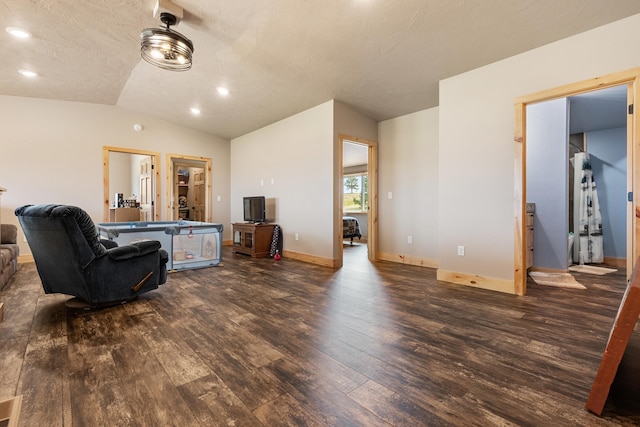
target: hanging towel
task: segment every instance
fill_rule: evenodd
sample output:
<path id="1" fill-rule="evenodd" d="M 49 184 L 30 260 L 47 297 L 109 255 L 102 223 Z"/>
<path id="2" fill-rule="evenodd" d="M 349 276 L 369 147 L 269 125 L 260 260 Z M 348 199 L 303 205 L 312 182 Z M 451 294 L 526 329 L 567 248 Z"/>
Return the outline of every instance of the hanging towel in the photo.
<path id="1" fill-rule="evenodd" d="M 602 221 L 595 181 L 593 175 L 589 154 L 583 153 L 582 160 L 582 174 L 580 194 L 579 243 L 579 264 L 592 263 L 602 263 L 604 260 L 603 250 Z"/>

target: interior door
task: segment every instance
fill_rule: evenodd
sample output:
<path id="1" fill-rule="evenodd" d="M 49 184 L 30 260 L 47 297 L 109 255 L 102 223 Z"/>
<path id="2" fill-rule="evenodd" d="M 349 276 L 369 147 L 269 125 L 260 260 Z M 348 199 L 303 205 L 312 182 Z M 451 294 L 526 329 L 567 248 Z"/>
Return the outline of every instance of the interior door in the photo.
<path id="1" fill-rule="evenodd" d="M 154 168 L 152 164 L 152 160 L 150 156 L 147 156 L 140 160 L 140 213 L 141 221 L 153 221 L 154 216 L 153 191 L 153 185 L 152 172 Z"/>
<path id="2" fill-rule="evenodd" d="M 194 204 L 193 208 L 194 216 L 194 220 L 204 222 L 206 217 L 205 208 L 205 195 L 206 185 L 205 174 L 204 169 L 200 168 L 194 168 L 194 180 L 193 184 L 194 188 Z"/>

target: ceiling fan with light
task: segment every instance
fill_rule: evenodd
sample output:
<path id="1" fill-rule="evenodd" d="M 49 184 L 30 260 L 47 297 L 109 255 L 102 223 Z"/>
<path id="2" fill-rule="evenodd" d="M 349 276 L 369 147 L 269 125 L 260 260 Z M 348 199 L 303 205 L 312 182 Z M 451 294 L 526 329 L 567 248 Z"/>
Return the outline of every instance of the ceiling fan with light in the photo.
<path id="1" fill-rule="evenodd" d="M 167 0 L 156 0 L 154 8 L 154 17 L 159 18 L 166 28 L 146 28 L 141 33 L 141 55 L 144 60 L 152 64 L 161 68 L 173 71 L 184 71 L 189 70 L 192 66 L 192 57 L 194 49 L 193 43 L 187 38 L 178 32 L 169 28 L 178 24 L 183 16 L 183 9 Z"/>

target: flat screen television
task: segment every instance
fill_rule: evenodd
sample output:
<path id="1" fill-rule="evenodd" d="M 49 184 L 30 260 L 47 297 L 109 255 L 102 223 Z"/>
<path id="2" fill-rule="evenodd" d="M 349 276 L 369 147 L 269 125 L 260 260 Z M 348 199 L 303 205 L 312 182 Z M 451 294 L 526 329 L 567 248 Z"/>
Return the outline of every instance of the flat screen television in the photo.
<path id="1" fill-rule="evenodd" d="M 252 223 L 263 223 L 267 220 L 265 219 L 266 211 L 266 204 L 264 196 L 253 196 L 249 197 L 243 197 L 243 205 L 244 221 Z"/>

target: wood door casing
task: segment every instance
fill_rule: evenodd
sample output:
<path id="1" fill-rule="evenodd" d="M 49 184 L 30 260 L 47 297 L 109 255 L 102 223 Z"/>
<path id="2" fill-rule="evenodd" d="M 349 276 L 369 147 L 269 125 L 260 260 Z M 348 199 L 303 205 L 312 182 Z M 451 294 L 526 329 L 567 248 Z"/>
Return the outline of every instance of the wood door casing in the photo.
<path id="1" fill-rule="evenodd" d="M 150 156 L 152 168 L 149 173 L 151 192 L 147 193 L 147 196 L 153 206 L 150 221 L 156 221 L 160 220 L 158 212 L 156 208 L 158 199 L 160 201 L 160 194 L 157 193 L 157 183 L 159 179 L 159 168 L 155 166 L 159 164 L 160 153 L 155 152 L 135 149 L 110 146 L 103 146 L 103 222 L 109 222 L 110 214 L 110 203 L 109 198 L 111 193 L 109 188 L 110 184 L 110 178 L 109 174 L 110 164 L 110 153 L 125 153 L 135 155 Z"/>
<path id="2" fill-rule="evenodd" d="M 526 249 L 525 226 L 523 219 L 526 197 L 526 105 L 625 84 L 630 86 L 628 93 L 628 101 L 631 105 L 638 98 L 640 74 L 640 67 L 554 88 L 540 92 L 516 98 L 514 103 L 515 111 L 514 144 L 515 175 L 514 196 L 515 211 L 514 216 L 514 293 L 520 295 L 526 294 L 526 282 L 525 253 Z M 640 121 L 640 115 L 636 114 L 632 108 L 627 126 L 627 137 L 628 157 L 637 160 L 628 164 L 628 184 L 633 186 L 628 190 L 633 194 L 640 185 L 640 175 L 635 165 L 640 157 L 640 136 L 637 131 Z M 635 214 L 628 215 L 627 248 L 627 279 L 633 270 L 629 266 L 634 264 L 640 251 L 640 219 L 638 197 L 634 197 L 630 210 L 635 208 Z"/>
<path id="3" fill-rule="evenodd" d="M 190 176 L 189 181 L 190 194 L 189 211 L 189 219 L 194 219 L 197 215 L 202 218 L 201 222 L 211 222 L 211 214 L 212 169 L 211 166 L 212 161 L 210 158 L 175 154 L 167 154 L 166 160 L 168 172 L 166 176 L 167 180 L 167 214 L 170 220 L 177 220 L 179 216 L 179 205 L 178 201 L 179 187 L 178 170 L 182 168 L 197 168 L 203 171 L 202 178 L 204 182 L 201 184 L 202 188 L 196 193 L 194 184 L 196 177 Z M 198 197 L 197 202 L 197 206 L 201 206 L 201 210 L 196 208 L 196 196 Z"/>

